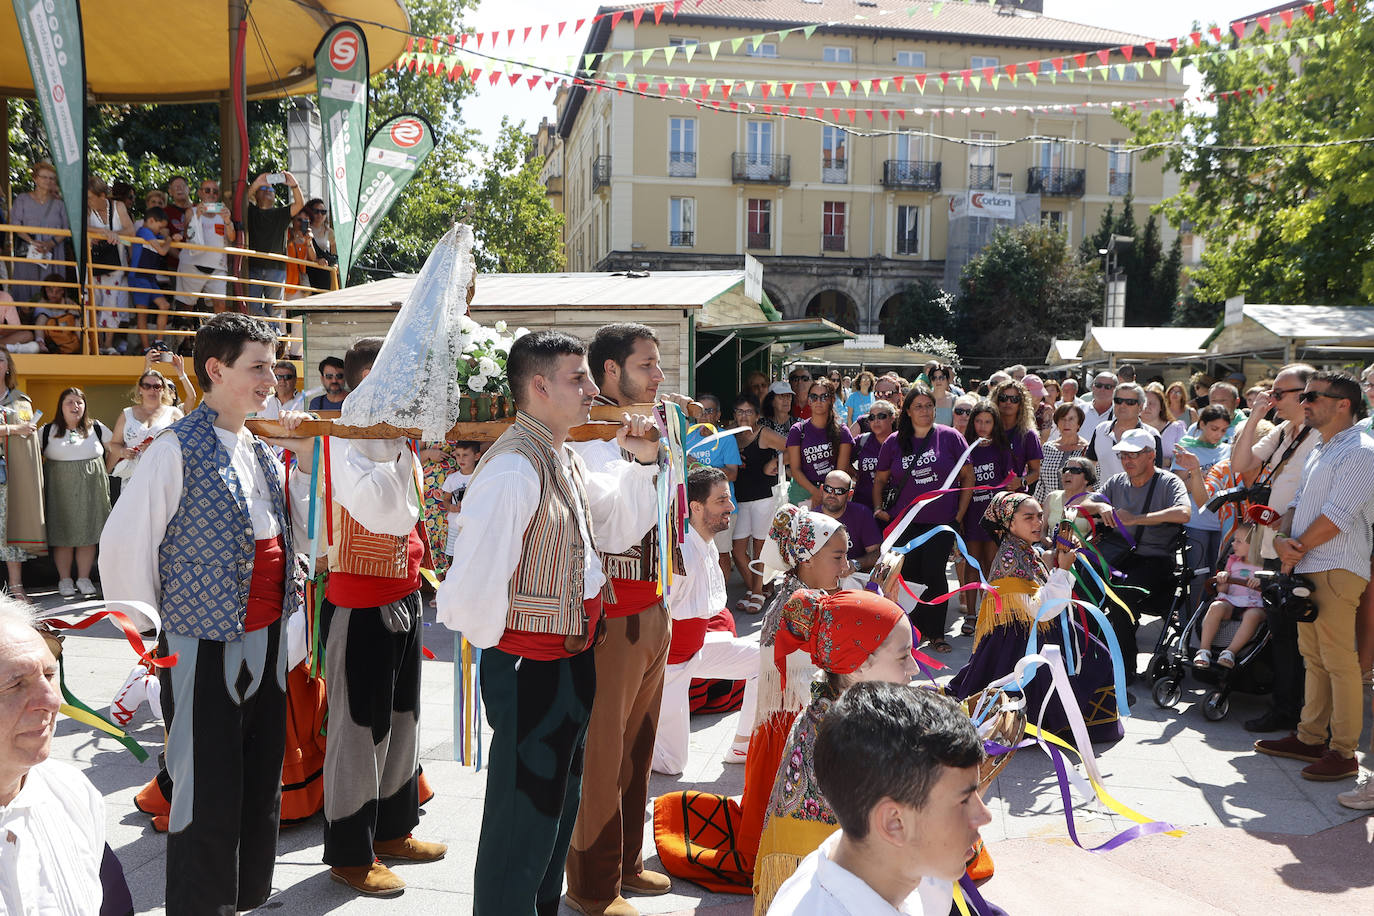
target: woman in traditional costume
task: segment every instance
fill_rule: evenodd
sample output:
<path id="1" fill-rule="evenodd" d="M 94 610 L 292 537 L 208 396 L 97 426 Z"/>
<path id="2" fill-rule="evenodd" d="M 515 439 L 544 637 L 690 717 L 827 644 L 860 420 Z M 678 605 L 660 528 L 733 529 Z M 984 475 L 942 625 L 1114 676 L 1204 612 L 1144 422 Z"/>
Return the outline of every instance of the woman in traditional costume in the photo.
<path id="1" fill-rule="evenodd" d="M 871 680 L 907 685 L 919 671 L 913 656 L 913 632 L 903 611 L 895 602 L 869 591 L 841 591 L 833 594 L 801 589 L 785 601 L 774 642 L 773 664 L 789 686 L 788 661 L 793 655 L 807 657 L 823 676 L 803 685 L 811 691 L 811 702 L 793 724 L 772 789 L 754 872 L 754 914 L 765 914 L 781 884 L 796 871 L 798 863 L 838 828 L 838 821 L 815 781 L 813 750 L 821 719 L 840 694 L 852 684 Z"/>
<path id="2" fill-rule="evenodd" d="M 1061 545 L 1055 554 L 1055 569 L 1051 571 L 1035 548 L 1043 536 L 1044 513 L 1039 503 L 1024 493 L 1006 491 L 995 496 L 984 517 L 984 524 L 1001 539 L 989 578 L 1001 601 L 1000 611 L 990 595 L 982 601 L 975 630 L 973 654 L 947 687 L 954 696 L 964 699 L 1012 672 L 1017 662 L 1027 654 L 1032 627 L 1036 627 L 1036 645 L 1056 644 L 1064 650 L 1064 658 L 1077 660 L 1077 670 L 1069 677 L 1091 741 L 1109 741 L 1121 737 L 1111 655 L 1105 644 L 1084 630 L 1071 614 L 1073 551 Z M 1041 664 L 1022 688 L 1031 722 L 1037 721 L 1052 680 L 1049 669 Z M 1040 722 L 1048 731 L 1067 735 L 1069 721 L 1060 707 L 1051 703 Z M 1074 645 L 1064 647 L 1066 630 Z"/>
<path id="3" fill-rule="evenodd" d="M 9 593 L 22 600 L 27 597 L 22 584 L 22 565 L 24 561 L 46 555 L 47 549 L 42 467 L 33 405 L 27 395 L 15 389 L 12 355 L 0 349 L 0 379 L 0 443 L 3 447 L 3 474 L 0 478 L 0 556 L 7 564 Z"/>

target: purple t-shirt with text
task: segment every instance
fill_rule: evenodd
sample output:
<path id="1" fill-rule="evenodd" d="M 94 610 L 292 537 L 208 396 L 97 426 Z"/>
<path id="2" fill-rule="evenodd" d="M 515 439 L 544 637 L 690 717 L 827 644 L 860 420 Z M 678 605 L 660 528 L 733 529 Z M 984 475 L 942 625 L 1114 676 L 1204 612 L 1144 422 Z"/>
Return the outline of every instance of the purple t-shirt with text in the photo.
<path id="1" fill-rule="evenodd" d="M 1010 433 L 1012 462 L 1011 469 L 1021 476 L 1026 475 L 1027 463 L 1032 460 L 1043 460 L 1043 449 L 1037 432 L 1033 429 L 1027 431 L 1023 434 Z"/>
<path id="2" fill-rule="evenodd" d="M 852 456 L 852 463 L 855 473 L 855 490 L 853 502 L 872 508 L 872 493 L 875 474 L 877 470 L 882 444 L 871 432 L 858 437 L 863 441 L 861 446 L 856 439 L 856 448 Z"/>
<path id="3" fill-rule="evenodd" d="M 881 448 L 877 470 L 891 472 L 890 482 L 899 488 L 898 498 L 890 512 L 893 519 L 899 518 L 916 496 L 929 491 L 940 489 L 962 455 L 967 445 L 963 437 L 952 427 L 935 424 L 924 439 L 914 438 L 910 455 L 903 452 L 899 434 L 891 435 Z M 953 522 L 958 511 L 959 494 L 946 494 L 924 503 L 915 518 L 915 522 L 931 524 Z M 957 486 L 957 477 L 952 486 Z"/>
<path id="4" fill-rule="evenodd" d="M 799 446 L 801 450 L 801 467 L 805 478 L 818 487 L 828 473 L 837 469 L 837 456 L 824 429 L 818 427 L 809 420 L 800 420 L 790 428 L 786 442 L 787 447 Z M 840 427 L 840 444 L 853 444 L 853 436 L 846 427 Z"/>
<path id="5" fill-rule="evenodd" d="M 852 501 L 847 505 L 840 522 L 845 526 L 850 542 L 850 548 L 847 555 L 850 560 L 861 559 L 869 549 L 882 543 L 882 534 L 873 516 L 872 509 Z"/>
<path id="6" fill-rule="evenodd" d="M 973 469 L 975 486 L 995 486 L 1005 480 L 1013 462 L 1013 455 L 1009 450 L 992 445 L 982 445 L 974 448 L 969 457 L 969 465 Z M 980 540 L 989 539 L 978 524 L 998 490 L 974 490 L 965 516 L 965 531 L 970 537 Z"/>

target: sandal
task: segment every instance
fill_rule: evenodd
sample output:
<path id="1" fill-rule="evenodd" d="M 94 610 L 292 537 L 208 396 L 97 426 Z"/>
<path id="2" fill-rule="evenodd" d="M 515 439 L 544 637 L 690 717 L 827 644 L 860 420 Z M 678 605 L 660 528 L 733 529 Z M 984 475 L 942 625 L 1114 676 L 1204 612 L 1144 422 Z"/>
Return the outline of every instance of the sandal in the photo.
<path id="1" fill-rule="evenodd" d="M 1236 661 L 1235 655 L 1230 649 L 1225 649 L 1219 655 L 1217 661 L 1218 667 L 1230 668 L 1234 668 Z"/>
<path id="2" fill-rule="evenodd" d="M 1210 650 L 1204 649 L 1198 651 L 1191 662 L 1195 668 L 1206 669 L 1211 667 L 1211 654 Z"/>
<path id="3" fill-rule="evenodd" d="M 939 654 L 949 654 L 952 650 L 951 645 L 942 638 L 940 639 L 932 640 L 929 647 L 933 651 Z"/>
<path id="4" fill-rule="evenodd" d="M 976 619 L 974 615 L 965 615 L 960 630 L 960 635 L 966 637 L 974 635 L 976 623 Z"/>
<path id="5" fill-rule="evenodd" d="M 765 596 L 761 593 L 750 592 L 736 604 L 736 611 L 741 613 L 756 614 L 760 612 L 765 601 Z"/>

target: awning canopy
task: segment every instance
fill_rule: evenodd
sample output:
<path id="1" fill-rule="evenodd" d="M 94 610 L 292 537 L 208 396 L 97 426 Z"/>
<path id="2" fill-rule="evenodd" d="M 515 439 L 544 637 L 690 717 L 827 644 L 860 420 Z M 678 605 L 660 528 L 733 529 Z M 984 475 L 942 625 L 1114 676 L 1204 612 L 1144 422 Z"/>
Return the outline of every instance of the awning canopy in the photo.
<path id="1" fill-rule="evenodd" d="M 820 364 L 838 366 L 878 366 L 912 368 L 922 367 L 926 363 L 939 358 L 931 354 L 888 345 L 879 346 L 847 347 L 842 344 L 811 349 L 788 357 L 785 363 Z"/>
<path id="2" fill-rule="evenodd" d="M 766 341 L 770 343 L 808 343 L 841 341 L 858 337 L 855 333 L 822 318 L 797 319 L 699 327 L 698 332 L 724 335 L 731 334 L 745 340 Z"/>

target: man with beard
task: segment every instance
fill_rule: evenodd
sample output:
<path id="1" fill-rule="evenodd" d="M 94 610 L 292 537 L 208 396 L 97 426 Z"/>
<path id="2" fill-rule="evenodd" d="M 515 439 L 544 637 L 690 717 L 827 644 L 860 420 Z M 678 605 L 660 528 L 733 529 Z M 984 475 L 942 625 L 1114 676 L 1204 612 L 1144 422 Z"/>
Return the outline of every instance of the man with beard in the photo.
<path id="1" fill-rule="evenodd" d="M 309 402 L 309 411 L 328 410 L 341 410 L 347 395 L 345 380 L 344 362 L 337 357 L 329 356 L 320 361 L 318 368 L 324 392 Z"/>
<path id="2" fill-rule="evenodd" d="M 670 642 L 670 617 L 656 586 L 659 578 L 657 526 L 650 517 L 638 534 L 640 542 L 623 553 L 605 552 L 601 558 L 609 581 L 604 603 L 606 638 L 596 649 L 596 695 L 589 722 L 581 805 L 567 861 L 568 904 L 588 916 L 637 916 L 638 911 L 621 897 L 622 888 L 646 895 L 662 895 L 670 890 L 668 876 L 643 869 L 642 846 L 648 783 Z M 603 404 L 624 405 L 654 402 L 663 379 L 657 337 L 652 329 L 642 324 L 620 323 L 600 327 L 589 346 L 588 359 Z M 625 460 L 615 442 L 587 442 L 573 447 L 592 473 L 605 470 Z M 674 555 L 674 574 L 682 574 L 680 555 Z"/>
<path id="3" fill-rule="evenodd" d="M 690 702 L 689 689 L 692 678 L 747 680 L 734 743 L 725 762 L 742 762 L 753 723 L 759 660 L 758 638 L 740 638 L 726 631 L 707 631 L 707 622 L 726 608 L 726 582 L 718 564 L 714 562 L 713 537 L 728 529 L 734 507 L 724 471 L 709 467 L 697 467 L 688 476 L 689 525 L 682 551 L 686 577 L 674 580 L 672 599 L 673 636 L 664 683 L 658 731 L 653 754 L 653 771 L 671 775 L 682 773 L 688 756 Z"/>

